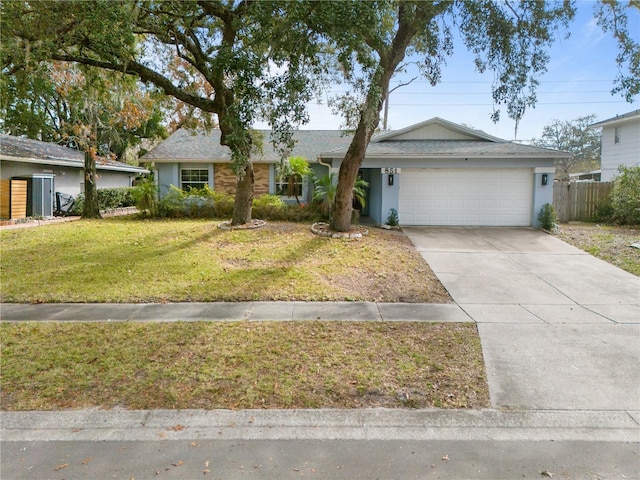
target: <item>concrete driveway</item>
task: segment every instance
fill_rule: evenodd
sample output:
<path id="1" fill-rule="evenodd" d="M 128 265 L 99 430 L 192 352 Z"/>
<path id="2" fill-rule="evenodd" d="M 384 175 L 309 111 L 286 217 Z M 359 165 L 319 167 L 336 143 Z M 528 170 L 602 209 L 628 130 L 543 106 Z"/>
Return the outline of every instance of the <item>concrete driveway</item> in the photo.
<path id="1" fill-rule="evenodd" d="M 604 410 L 640 411 L 640 278 L 615 267 L 540 231 L 525 228 L 410 227 L 404 230 L 458 305 L 477 323 L 482 343 L 490 389 L 492 406 L 497 408 Z"/>

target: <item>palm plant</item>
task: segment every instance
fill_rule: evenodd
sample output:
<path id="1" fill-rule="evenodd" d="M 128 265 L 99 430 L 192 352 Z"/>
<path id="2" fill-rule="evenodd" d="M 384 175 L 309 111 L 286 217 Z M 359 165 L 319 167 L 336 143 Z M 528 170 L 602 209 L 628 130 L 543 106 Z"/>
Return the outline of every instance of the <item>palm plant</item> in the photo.
<path id="1" fill-rule="evenodd" d="M 321 212 L 324 216 L 331 217 L 337 189 L 336 176 L 335 172 L 319 178 L 314 181 L 315 186 L 313 200 L 319 202 Z M 358 178 L 353 188 L 353 198 L 364 208 L 366 201 L 366 189 L 369 183 L 361 178 Z"/>
<path id="2" fill-rule="evenodd" d="M 158 189 L 153 177 L 149 176 L 138 183 L 133 189 L 132 194 L 137 207 L 143 213 L 148 212 L 150 216 L 155 217 L 157 214 L 157 209 Z"/>
<path id="3" fill-rule="evenodd" d="M 318 178 L 314 183 L 315 187 L 314 191 L 313 200 L 319 202 L 321 214 L 330 218 L 334 202 L 337 187 L 335 180 L 335 172 Z"/>

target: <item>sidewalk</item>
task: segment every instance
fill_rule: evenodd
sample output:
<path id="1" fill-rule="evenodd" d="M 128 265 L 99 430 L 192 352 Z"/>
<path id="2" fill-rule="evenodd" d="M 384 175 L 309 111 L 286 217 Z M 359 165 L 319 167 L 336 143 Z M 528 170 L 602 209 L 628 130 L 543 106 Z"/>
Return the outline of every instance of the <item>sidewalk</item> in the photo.
<path id="1" fill-rule="evenodd" d="M 251 321 L 332 320 L 355 321 L 382 321 L 469 322 L 474 321 L 456 304 L 439 304 L 352 302 L 295 302 L 242 302 L 137 304 L 0 304 L 0 320 L 5 321 L 169 321 Z"/>
<path id="2" fill-rule="evenodd" d="M 549 391 L 529 390 L 521 401 L 537 405 L 533 408 L 501 405 L 495 388 L 504 389 L 515 375 L 494 359 L 510 344 L 517 349 L 531 348 L 540 338 L 552 343 L 559 328 L 575 330 L 577 325 L 551 325 L 538 318 L 530 326 L 541 324 L 551 336 L 542 338 L 537 330 L 519 340 L 511 332 L 510 317 L 497 310 L 485 326 L 503 330 L 504 344 L 496 341 L 500 335 L 492 331 L 489 343 L 481 336 L 488 370 L 493 409 L 478 411 L 446 410 L 213 410 L 157 411 L 97 410 L 49 412 L 1 412 L 1 478 L 42 478 L 79 479 L 100 478 L 167 478 L 282 479 L 306 477 L 329 479 L 378 478 L 421 479 L 606 478 L 640 478 L 640 414 L 634 394 L 635 384 L 604 385 L 603 392 L 623 392 L 606 400 L 615 408 L 546 407 L 548 401 L 563 403 L 574 395 L 591 398 L 601 387 L 597 384 L 558 385 L 548 364 L 563 359 L 572 363 L 571 355 L 544 351 L 544 345 L 534 346 L 539 359 L 527 355 L 518 365 L 518 384 L 511 389 L 520 391 L 528 376 L 548 375 Z M 442 321 L 469 322 L 475 321 L 457 304 L 393 304 L 362 302 L 248 302 L 240 303 L 116 304 L 0 304 L 1 321 L 259 321 L 263 320 Z M 600 346 L 594 361 L 613 379 L 637 371 L 637 365 L 628 365 L 620 345 Z M 607 322 L 618 331 L 637 335 L 638 325 L 617 325 Z M 602 354 L 611 362 L 602 365 Z M 489 318 L 484 310 L 481 322 Z M 561 370 L 572 367 L 556 365 Z"/>

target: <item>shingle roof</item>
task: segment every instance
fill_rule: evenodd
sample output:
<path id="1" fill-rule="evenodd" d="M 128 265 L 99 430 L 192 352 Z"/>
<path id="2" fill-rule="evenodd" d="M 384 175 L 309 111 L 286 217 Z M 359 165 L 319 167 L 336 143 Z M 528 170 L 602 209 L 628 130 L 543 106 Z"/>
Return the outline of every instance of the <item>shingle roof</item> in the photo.
<path id="1" fill-rule="evenodd" d="M 478 140 L 395 140 L 391 131 L 377 135 L 367 148 L 366 157 L 380 156 L 429 157 L 437 156 L 446 157 L 535 157 L 562 158 L 572 156 L 569 153 L 506 141 L 481 132 L 462 127 L 458 129 Z M 231 153 L 228 147 L 220 145 L 220 132 L 217 128 L 208 133 L 182 129 L 177 131 L 140 159 L 144 161 L 169 162 L 179 161 L 184 162 L 230 162 Z M 297 142 L 291 156 L 302 156 L 313 163 L 318 158 L 336 158 L 344 156 L 350 144 L 351 136 L 344 136 L 340 130 L 297 130 L 294 135 Z M 264 134 L 263 153 L 255 156 L 252 161 L 275 163 L 280 161 L 280 155 L 273 147 L 269 140 L 269 130 L 259 130 Z M 439 123 L 450 129 L 456 124 L 435 118 L 400 131 L 406 131 L 432 123 Z"/>
<path id="2" fill-rule="evenodd" d="M 443 157 L 548 157 L 558 158 L 572 155 L 565 152 L 511 142 L 499 142 L 464 140 L 394 140 L 392 141 L 373 142 L 368 145 L 366 156 L 368 157 L 393 155 L 407 157 L 430 157 L 434 156 Z M 347 149 L 340 149 L 330 152 L 326 152 L 321 155 L 328 158 L 343 156 Z"/>
<path id="3" fill-rule="evenodd" d="M 184 129 L 180 129 L 142 157 L 141 161 L 205 161 L 209 162 L 213 161 L 228 162 L 232 153 L 228 147 L 220 145 L 220 131 L 215 129 L 208 133 L 201 131 L 194 132 Z M 343 135 L 339 130 L 298 130 L 293 134 L 297 144 L 289 156 L 302 156 L 313 163 L 320 152 L 348 146 L 351 138 Z M 259 130 L 264 135 L 263 148 L 263 153 L 254 156 L 253 161 L 273 163 L 279 162 L 281 158 L 279 153 L 274 149 L 269 139 L 269 130 Z"/>
<path id="4" fill-rule="evenodd" d="M 0 156 L 6 160 L 18 160 L 30 163 L 49 163 L 57 165 L 84 168 L 84 153 L 77 150 L 52 143 L 23 138 L 4 134 L 0 134 Z M 146 169 L 119 162 L 102 157 L 96 157 L 96 168 L 100 169 L 143 173 L 148 171 Z"/>

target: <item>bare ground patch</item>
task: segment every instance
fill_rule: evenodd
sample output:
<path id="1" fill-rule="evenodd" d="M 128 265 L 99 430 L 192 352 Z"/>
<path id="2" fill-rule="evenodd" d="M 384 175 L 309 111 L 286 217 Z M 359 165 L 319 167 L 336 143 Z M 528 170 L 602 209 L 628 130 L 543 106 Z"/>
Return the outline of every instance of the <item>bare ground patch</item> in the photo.
<path id="1" fill-rule="evenodd" d="M 556 235 L 566 242 L 591 254 L 640 277 L 640 249 L 631 247 L 632 242 L 640 242 L 640 227 L 634 226 L 613 226 L 585 223 L 571 223 L 567 224 L 561 224 Z"/>

